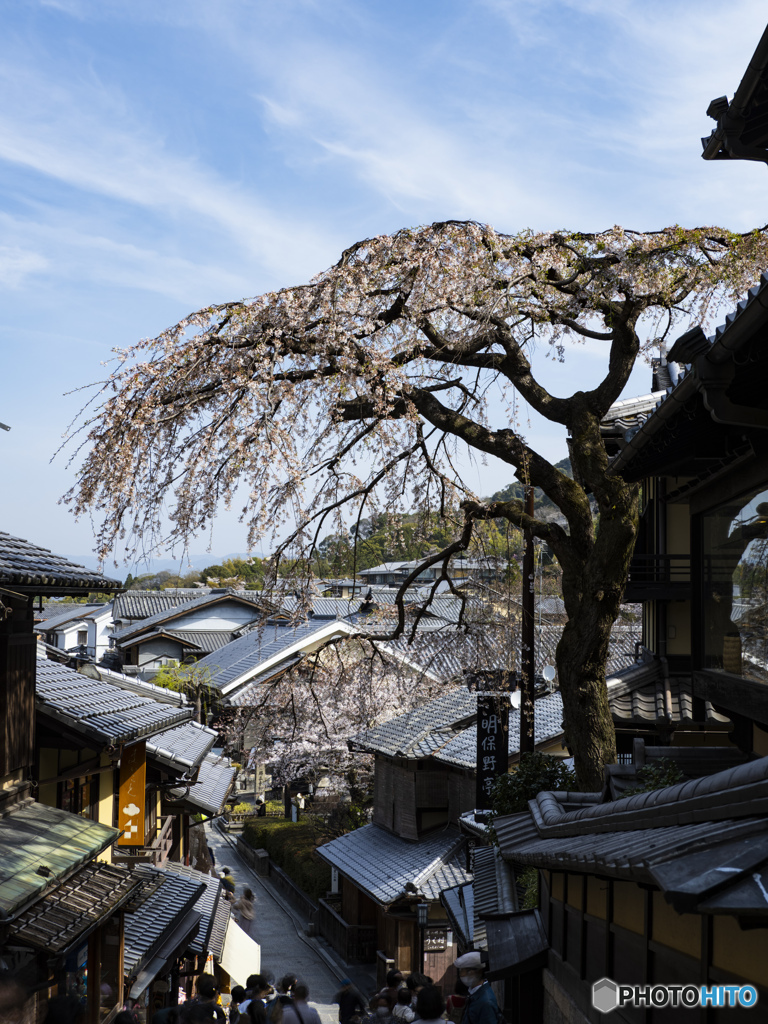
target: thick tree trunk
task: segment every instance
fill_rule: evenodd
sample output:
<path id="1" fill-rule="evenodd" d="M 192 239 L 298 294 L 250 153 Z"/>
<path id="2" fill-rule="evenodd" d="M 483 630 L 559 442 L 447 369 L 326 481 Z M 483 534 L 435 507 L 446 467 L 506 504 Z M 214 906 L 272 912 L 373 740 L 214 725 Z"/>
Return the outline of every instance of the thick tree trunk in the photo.
<path id="1" fill-rule="evenodd" d="M 558 679 L 563 700 L 566 741 L 574 756 L 579 788 L 586 791 L 600 790 L 603 782 L 603 766 L 616 761 L 615 730 L 608 702 L 605 668 L 613 623 L 618 617 L 637 531 L 637 513 L 636 490 L 632 486 L 619 483 L 615 503 L 601 517 L 592 551 L 578 573 L 571 567 L 563 572 L 563 593 L 569 618 L 557 649 Z"/>

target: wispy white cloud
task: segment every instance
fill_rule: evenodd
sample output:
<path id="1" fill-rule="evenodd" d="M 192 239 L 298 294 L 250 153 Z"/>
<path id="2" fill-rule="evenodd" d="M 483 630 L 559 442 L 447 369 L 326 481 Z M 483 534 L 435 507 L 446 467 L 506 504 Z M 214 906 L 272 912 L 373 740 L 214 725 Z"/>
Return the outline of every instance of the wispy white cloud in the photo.
<path id="1" fill-rule="evenodd" d="M 48 265 L 47 259 L 38 252 L 16 246 L 2 245 L 0 249 L 0 285 L 15 289 L 19 287 L 29 277 L 45 269 Z"/>
<path id="2" fill-rule="evenodd" d="M 229 247 L 229 263 L 247 261 L 254 271 L 260 270 L 264 287 L 291 282 L 297 273 L 301 278 L 323 266 L 336 250 L 329 248 L 326 230 L 293 217 L 290 211 L 281 211 L 278 203 L 263 201 L 251 190 L 223 177 L 196 157 L 171 151 L 161 133 L 140 122 L 141 108 L 132 109 L 130 100 L 119 89 L 101 82 L 96 74 L 89 71 L 65 84 L 25 67 L 6 62 L 0 69 L 0 85 L 7 100 L 0 115 L 0 160 L 76 188 L 82 197 L 95 196 L 143 208 L 166 222 L 168 231 L 182 238 L 214 232 L 222 249 Z"/>

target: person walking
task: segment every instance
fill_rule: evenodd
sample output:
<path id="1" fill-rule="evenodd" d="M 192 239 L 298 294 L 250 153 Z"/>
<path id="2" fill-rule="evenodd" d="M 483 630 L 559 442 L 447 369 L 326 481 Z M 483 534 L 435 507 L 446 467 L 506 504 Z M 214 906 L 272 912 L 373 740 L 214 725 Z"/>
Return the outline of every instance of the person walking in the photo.
<path id="1" fill-rule="evenodd" d="M 292 986 L 292 993 L 293 997 L 287 1004 L 283 1003 L 283 1024 L 322 1024 L 320 1016 L 316 1009 L 308 1005 L 309 989 L 305 984 L 297 983 Z"/>
<path id="2" fill-rule="evenodd" d="M 501 1013 L 492 986 L 484 979 L 484 966 L 479 952 L 473 951 L 459 957 L 453 962 L 459 972 L 459 977 L 469 990 L 461 1024 L 498 1024 Z"/>
<path id="3" fill-rule="evenodd" d="M 229 867 L 224 867 L 221 877 L 221 883 L 226 893 L 231 897 L 233 897 L 236 889 L 236 884 Z"/>
<path id="4" fill-rule="evenodd" d="M 331 1001 L 339 1005 L 338 1021 L 342 1024 L 349 1024 L 352 1017 L 364 1015 L 366 1010 L 366 1000 L 354 986 L 350 978 L 346 978 L 341 981 L 341 986 Z"/>
<path id="5" fill-rule="evenodd" d="M 233 903 L 233 909 L 237 915 L 237 922 L 243 931 L 251 938 L 254 925 L 255 915 L 255 909 L 254 894 L 250 888 L 246 887 L 242 893 L 244 894 Z"/>

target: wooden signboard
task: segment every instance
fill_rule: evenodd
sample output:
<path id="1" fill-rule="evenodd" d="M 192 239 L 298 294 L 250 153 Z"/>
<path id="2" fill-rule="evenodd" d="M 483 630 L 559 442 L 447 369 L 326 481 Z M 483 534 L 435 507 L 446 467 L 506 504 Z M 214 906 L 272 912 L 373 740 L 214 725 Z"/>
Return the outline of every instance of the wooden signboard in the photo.
<path id="1" fill-rule="evenodd" d="M 424 949 L 425 953 L 434 952 L 443 952 L 447 947 L 448 930 L 444 927 L 427 927 L 424 933 Z"/>
<path id="2" fill-rule="evenodd" d="M 121 756 L 118 813 L 118 826 L 122 833 L 117 841 L 119 846 L 144 846 L 145 842 L 144 827 L 145 817 L 146 769 L 146 745 L 143 740 L 124 748 Z"/>

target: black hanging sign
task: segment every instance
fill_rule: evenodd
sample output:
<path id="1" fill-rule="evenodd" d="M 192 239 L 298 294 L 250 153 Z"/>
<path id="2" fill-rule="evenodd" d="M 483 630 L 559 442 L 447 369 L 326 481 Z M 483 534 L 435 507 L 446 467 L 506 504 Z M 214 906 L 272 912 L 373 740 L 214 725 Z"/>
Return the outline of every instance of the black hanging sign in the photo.
<path id="1" fill-rule="evenodd" d="M 476 809 L 486 809 L 491 807 L 491 796 L 496 778 L 508 771 L 509 694 L 491 694 L 477 693 L 477 742 L 476 765 Z"/>

